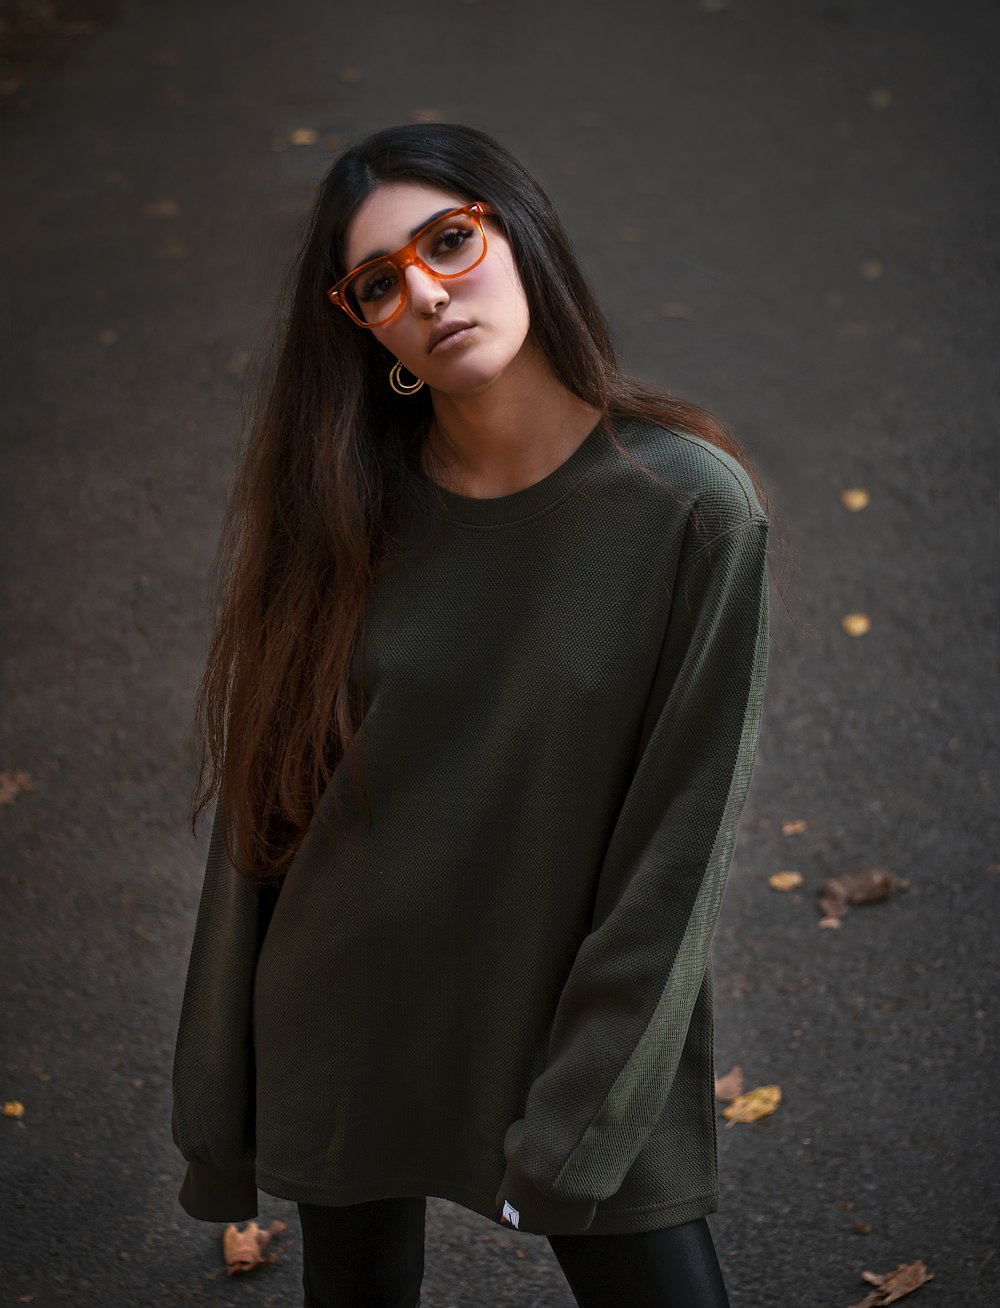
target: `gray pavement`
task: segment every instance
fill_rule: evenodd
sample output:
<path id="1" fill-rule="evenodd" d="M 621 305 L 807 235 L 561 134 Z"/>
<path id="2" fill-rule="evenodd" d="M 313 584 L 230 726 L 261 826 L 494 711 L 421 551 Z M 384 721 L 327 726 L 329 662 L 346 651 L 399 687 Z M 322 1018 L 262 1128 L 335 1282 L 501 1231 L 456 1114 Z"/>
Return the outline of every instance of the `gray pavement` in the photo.
<path id="1" fill-rule="evenodd" d="M 710 1220 L 735 1308 L 846 1308 L 870 1290 L 860 1275 L 923 1258 L 934 1277 L 911 1302 L 980 1308 L 998 1303 L 996 929 L 1000 858 L 998 663 L 998 10 L 991 2 L 730 0 L 538 4 L 176 1 L 120 4 L 117 16 L 6 98 L 0 113 L 3 248 L 0 770 L 28 772 L 34 789 L 1 808 L 3 1099 L 24 1102 L 24 1117 L 0 1119 L 0 1303 L 58 1307 L 302 1303 L 295 1207 L 262 1194 L 261 1220 L 289 1219 L 295 1246 L 274 1266 L 244 1278 L 209 1278 L 221 1261 L 220 1227 L 190 1220 L 175 1201 L 183 1170 L 169 1132 L 171 1054 L 205 851 L 184 829 L 192 775 L 191 706 L 206 641 L 206 584 L 237 435 L 245 358 L 267 337 L 274 298 L 332 147 L 376 127 L 430 114 L 478 125 L 506 142 L 542 180 L 563 213 L 633 371 L 727 416 L 764 478 L 794 558 L 783 579 L 797 627 L 773 590 L 771 671 L 758 763 L 715 948 L 718 1071 L 742 1064 L 748 1085 L 780 1083 L 785 1099 L 771 1118 L 720 1132 L 721 1209 Z M 572 1300 L 548 1247 L 435 1198 L 430 1204 L 424 1308 L 569 1308 Z M 818 928 L 815 890 L 825 875 L 872 863 L 911 879 L 908 893 L 851 911 L 838 931 Z M 776 894 L 766 879 L 783 868 L 804 874 L 801 894 Z M 839 494 L 854 485 L 872 492 L 864 512 L 846 512 Z M 846 636 L 840 618 L 858 610 L 872 617 L 867 636 Z M 315 145 L 289 144 L 303 127 L 318 133 Z"/>

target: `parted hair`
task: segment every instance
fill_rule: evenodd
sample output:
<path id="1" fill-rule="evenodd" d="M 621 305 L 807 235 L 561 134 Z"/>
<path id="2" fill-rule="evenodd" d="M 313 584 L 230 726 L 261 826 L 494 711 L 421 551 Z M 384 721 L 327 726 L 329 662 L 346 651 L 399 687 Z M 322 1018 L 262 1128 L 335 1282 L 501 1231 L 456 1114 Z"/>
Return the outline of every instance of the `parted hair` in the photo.
<path id="1" fill-rule="evenodd" d="M 608 439 L 628 458 L 611 428 L 614 419 L 635 417 L 690 431 L 726 450 L 746 468 L 766 512 L 770 510 L 761 481 L 724 420 L 709 411 L 627 375 L 619 368 L 608 323 L 590 290 L 553 204 L 535 179 L 504 146 L 482 131 L 461 124 L 423 123 L 387 127 L 344 149 L 324 175 L 285 283 L 272 340 L 248 380 L 241 444 L 215 563 L 212 635 L 194 713 L 199 768 L 191 809 L 191 825 L 216 798 L 229 854 L 239 872 L 258 883 L 281 880 L 341 760 L 364 789 L 354 737 L 365 709 L 349 675 L 373 583 L 392 559 L 396 525 L 408 501 L 431 493 L 432 482 L 416 474 L 432 409 L 429 388 L 403 398 L 387 382 L 393 357 L 371 332 L 358 327 L 328 300 L 326 289 L 345 273 L 345 237 L 353 214 L 380 183 L 414 181 L 487 203 L 510 244 L 528 302 L 532 337 L 563 387 L 598 410 Z"/>

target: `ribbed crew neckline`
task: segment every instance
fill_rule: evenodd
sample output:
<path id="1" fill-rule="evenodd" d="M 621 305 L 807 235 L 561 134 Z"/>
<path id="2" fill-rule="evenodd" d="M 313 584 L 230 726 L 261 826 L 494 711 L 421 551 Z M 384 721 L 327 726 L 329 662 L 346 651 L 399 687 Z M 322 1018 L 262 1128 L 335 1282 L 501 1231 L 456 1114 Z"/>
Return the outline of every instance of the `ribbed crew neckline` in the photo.
<path id="1" fill-rule="evenodd" d="M 459 522 L 482 526 L 498 526 L 524 519 L 552 506 L 573 489 L 600 460 L 609 442 L 602 419 L 566 459 L 538 482 L 509 494 L 497 497 L 468 497 L 446 489 L 418 467 L 418 475 L 431 482 L 450 519 Z M 617 435 L 617 424 L 611 421 Z"/>

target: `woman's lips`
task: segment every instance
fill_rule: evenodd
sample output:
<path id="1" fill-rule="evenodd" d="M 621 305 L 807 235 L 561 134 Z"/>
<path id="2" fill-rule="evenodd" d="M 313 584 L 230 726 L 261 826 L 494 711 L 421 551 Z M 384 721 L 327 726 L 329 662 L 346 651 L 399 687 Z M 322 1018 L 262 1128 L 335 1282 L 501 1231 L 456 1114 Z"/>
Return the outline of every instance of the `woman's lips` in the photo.
<path id="1" fill-rule="evenodd" d="M 431 353 L 440 353 L 456 346 L 469 337 L 474 329 L 474 325 L 458 330 L 442 338 L 433 348 Z"/>

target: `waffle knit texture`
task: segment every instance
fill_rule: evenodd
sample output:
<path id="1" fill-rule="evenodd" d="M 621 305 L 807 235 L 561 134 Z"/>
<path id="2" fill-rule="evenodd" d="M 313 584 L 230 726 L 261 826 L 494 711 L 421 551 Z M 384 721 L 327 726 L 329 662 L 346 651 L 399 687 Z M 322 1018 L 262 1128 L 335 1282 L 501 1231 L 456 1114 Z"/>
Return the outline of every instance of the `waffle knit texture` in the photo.
<path id="1" fill-rule="evenodd" d="M 429 531 L 426 512 L 412 515 L 401 560 L 377 580 L 351 671 L 364 687 L 366 709 L 358 739 L 372 814 L 340 764 L 279 891 L 255 888 L 228 861 L 217 823 L 212 835 L 180 1015 L 173 1072 L 173 1138 L 188 1166 L 178 1200 L 192 1217 L 228 1223 L 257 1216 L 257 1193 L 335 1206 L 401 1195 L 438 1195 L 534 1234 L 635 1232 L 683 1223 L 718 1209 L 711 947 L 754 762 L 768 654 L 767 521 L 742 465 L 706 440 L 645 421 L 617 420 L 618 441 L 662 483 L 628 463 L 598 426 L 560 466 L 536 484 L 500 498 L 474 499 L 443 490 Z"/>

